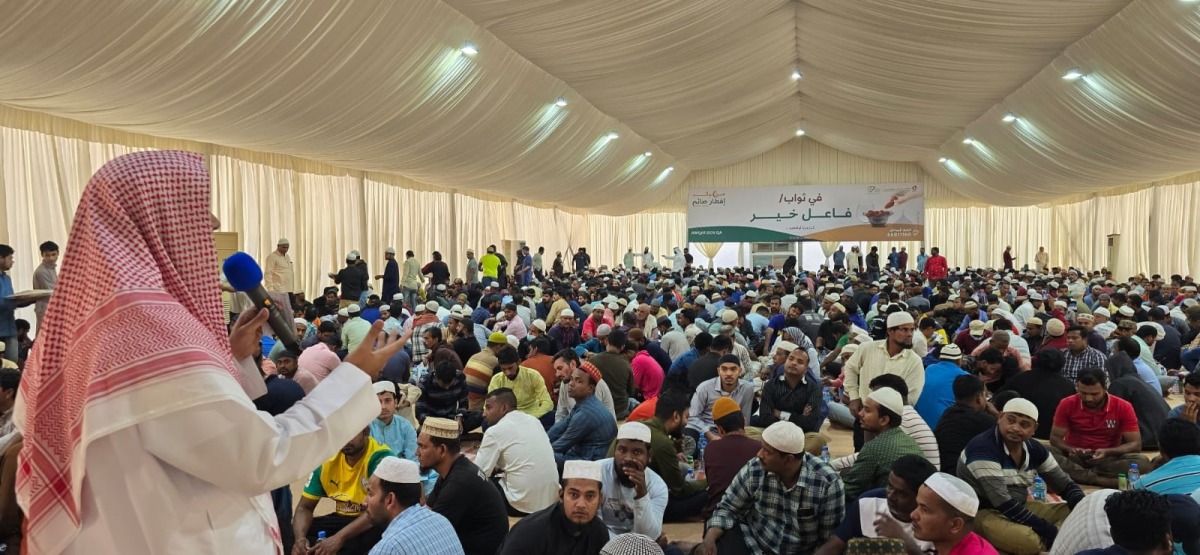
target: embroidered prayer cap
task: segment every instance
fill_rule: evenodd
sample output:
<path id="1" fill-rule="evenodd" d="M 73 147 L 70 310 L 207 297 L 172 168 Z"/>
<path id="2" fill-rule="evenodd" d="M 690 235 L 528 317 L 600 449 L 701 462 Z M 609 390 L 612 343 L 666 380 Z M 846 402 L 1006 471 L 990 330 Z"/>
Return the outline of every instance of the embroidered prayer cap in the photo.
<path id="1" fill-rule="evenodd" d="M 560 313 L 560 318 L 565 318 L 567 317 L 574 318 L 575 314 L 572 309 L 568 308 L 567 309 L 563 309 Z"/>
<path id="2" fill-rule="evenodd" d="M 401 484 L 420 484 L 420 466 L 415 462 L 394 456 L 386 456 L 379 460 L 374 471 L 373 475 L 383 481 Z"/>
<path id="3" fill-rule="evenodd" d="M 969 517 L 974 517 L 977 513 L 979 502 L 978 497 L 973 487 L 958 477 L 940 472 L 936 472 L 926 479 L 923 485 L 929 488 L 943 500 L 960 512 Z"/>
<path id="4" fill-rule="evenodd" d="M 427 417 L 423 423 L 421 431 L 432 437 L 436 437 L 446 439 L 458 439 L 460 435 L 459 430 L 459 425 L 456 420 L 437 417 Z"/>
<path id="5" fill-rule="evenodd" d="M 599 383 L 602 379 L 602 373 L 591 361 L 583 361 L 578 368 L 590 376 L 595 383 Z"/>
<path id="6" fill-rule="evenodd" d="M 868 396 L 868 398 L 898 415 L 903 414 L 904 405 L 904 401 L 901 395 L 895 390 L 889 387 L 882 387 L 871 392 Z"/>
<path id="7" fill-rule="evenodd" d="M 959 346 L 954 344 L 950 344 L 942 347 L 939 355 L 939 359 L 944 360 L 960 360 L 962 356 L 962 352 Z"/>
<path id="8" fill-rule="evenodd" d="M 901 311 L 890 314 L 887 319 L 886 326 L 889 329 L 909 324 L 914 324 L 914 319 L 910 313 Z"/>
<path id="9" fill-rule="evenodd" d="M 803 430 L 790 421 L 777 421 L 766 428 L 761 435 L 762 441 L 779 451 L 792 454 L 798 454 L 804 451 L 805 438 Z"/>
<path id="10" fill-rule="evenodd" d="M 569 460 L 564 463 L 562 479 L 583 479 L 592 480 L 598 482 L 603 482 L 601 464 L 597 461 L 573 460 Z"/>
<path id="11" fill-rule="evenodd" d="M 1035 404 L 1027 399 L 1021 398 L 1015 398 L 1008 401 L 1003 407 L 1001 412 L 1019 414 L 1030 418 L 1036 422 L 1039 417 L 1039 411 Z"/>
<path id="12" fill-rule="evenodd" d="M 652 539 L 644 535 L 633 533 L 628 533 L 615 536 L 608 541 L 600 551 L 600 555 L 661 555 L 664 553 L 661 547 Z"/>

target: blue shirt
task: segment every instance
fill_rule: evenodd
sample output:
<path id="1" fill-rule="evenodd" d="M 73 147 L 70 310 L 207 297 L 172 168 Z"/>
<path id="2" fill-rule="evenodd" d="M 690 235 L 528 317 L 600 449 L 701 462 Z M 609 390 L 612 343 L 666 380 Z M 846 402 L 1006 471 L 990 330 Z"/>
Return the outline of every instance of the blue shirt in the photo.
<path id="1" fill-rule="evenodd" d="M 17 334 L 15 316 L 16 304 L 7 298 L 14 294 L 11 278 L 7 273 L 0 273 L 0 337 L 15 337 Z"/>
<path id="2" fill-rule="evenodd" d="M 380 318 L 381 314 L 378 308 L 371 307 L 363 310 L 360 316 L 362 319 L 372 324 Z"/>
<path id="3" fill-rule="evenodd" d="M 693 347 L 681 355 L 672 362 L 668 371 L 668 375 L 687 372 L 690 366 L 700 355 L 697 349 Z"/>
<path id="4" fill-rule="evenodd" d="M 445 517 L 424 506 L 416 505 L 403 510 L 386 528 L 380 540 L 370 551 L 370 555 L 465 555 L 453 526 Z"/>
<path id="5" fill-rule="evenodd" d="M 417 462 L 416 447 L 417 435 L 411 423 L 404 418 L 394 415 L 390 424 L 384 424 L 382 420 L 377 418 L 370 423 L 370 436 L 380 443 L 385 445 L 399 457 Z"/>
<path id="6" fill-rule="evenodd" d="M 1200 489 L 1200 455 L 1186 455 L 1172 459 L 1162 466 L 1149 473 L 1142 476 L 1134 485 L 1134 489 L 1145 489 L 1162 495 L 1173 494 L 1179 494 L 1190 495 L 1200 501 L 1196 491 Z M 1181 405 L 1176 409 L 1181 409 L 1185 405 Z"/>
<path id="7" fill-rule="evenodd" d="M 617 431 L 616 423 L 608 409 L 597 399 L 594 394 L 576 404 L 567 417 L 555 423 L 547 433 L 552 445 L 556 460 L 599 460 L 605 457 L 610 443 L 615 439 Z"/>
<path id="8" fill-rule="evenodd" d="M 914 405 L 914 408 L 931 429 L 936 427 L 938 421 L 945 410 L 955 403 L 955 396 L 953 390 L 953 382 L 959 376 L 968 374 L 952 361 L 941 361 L 927 367 L 925 371 L 925 385 L 918 400 Z"/>

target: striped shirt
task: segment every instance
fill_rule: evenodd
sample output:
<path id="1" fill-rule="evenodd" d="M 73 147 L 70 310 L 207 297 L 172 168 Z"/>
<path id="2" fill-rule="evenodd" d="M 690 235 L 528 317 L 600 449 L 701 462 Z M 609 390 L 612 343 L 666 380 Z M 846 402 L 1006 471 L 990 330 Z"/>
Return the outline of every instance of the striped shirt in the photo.
<path id="1" fill-rule="evenodd" d="M 1035 439 L 1029 439 L 1024 444 L 1022 461 L 1019 465 L 1014 462 L 1011 454 L 1001 435 L 998 426 L 977 436 L 967 444 L 958 464 L 958 475 L 975 489 L 979 497 L 980 507 L 994 509 L 1007 519 L 1020 524 L 1031 526 L 1044 523 L 1043 519 L 1025 508 L 1028 489 L 1033 483 L 1035 476 L 1041 476 L 1050 492 L 1056 493 L 1073 506 L 1083 498 L 1083 492 L 1061 468 L 1045 447 Z"/>
<path id="2" fill-rule="evenodd" d="M 1170 459 L 1168 462 L 1140 478 L 1134 485 L 1134 489 L 1146 489 L 1162 495 L 1173 494 L 1191 495 L 1200 501 L 1200 455 L 1185 455 Z"/>
<path id="3" fill-rule="evenodd" d="M 905 406 L 902 415 L 900 429 L 917 443 L 922 455 L 937 468 L 941 468 L 941 453 L 935 435 L 921 416 L 912 406 Z M 858 452 L 832 460 L 831 464 L 835 470 L 841 471 L 852 466 L 857 458 Z"/>

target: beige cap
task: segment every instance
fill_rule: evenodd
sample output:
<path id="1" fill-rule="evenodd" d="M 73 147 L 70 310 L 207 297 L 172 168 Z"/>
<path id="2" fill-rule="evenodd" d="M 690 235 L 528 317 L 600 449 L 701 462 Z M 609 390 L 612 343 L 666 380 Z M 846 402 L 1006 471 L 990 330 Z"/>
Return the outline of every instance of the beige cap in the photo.
<path id="1" fill-rule="evenodd" d="M 648 444 L 651 443 L 651 429 L 643 423 L 634 421 L 636 422 L 626 422 L 619 427 L 616 440 L 627 439 L 641 441 Z"/>
<path id="2" fill-rule="evenodd" d="M 460 426 L 456 420 L 437 417 L 427 417 L 423 423 L 421 431 L 432 437 L 436 437 L 446 439 L 458 439 L 460 434 L 459 430 Z"/>
<path id="3" fill-rule="evenodd" d="M 803 430 L 790 421 L 777 421 L 766 428 L 761 435 L 762 441 L 781 452 L 793 454 L 798 454 L 804 451 L 805 438 Z"/>
<path id="4" fill-rule="evenodd" d="M 1039 417 L 1039 411 L 1035 404 L 1027 399 L 1021 398 L 1013 398 L 1004 405 L 1001 412 L 1018 414 L 1029 417 L 1036 422 Z"/>

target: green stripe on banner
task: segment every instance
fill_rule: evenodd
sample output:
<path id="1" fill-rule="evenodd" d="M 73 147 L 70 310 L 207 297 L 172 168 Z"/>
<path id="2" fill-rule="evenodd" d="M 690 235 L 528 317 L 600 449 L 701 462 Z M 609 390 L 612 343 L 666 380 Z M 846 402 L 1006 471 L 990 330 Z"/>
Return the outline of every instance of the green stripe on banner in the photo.
<path id="1" fill-rule="evenodd" d="M 708 227 L 688 228 L 688 242 L 789 242 L 806 240 L 804 236 L 759 228 L 740 226 L 716 226 Z"/>

